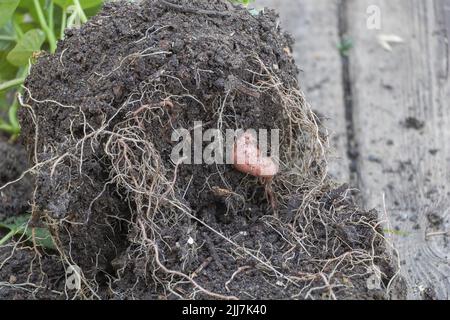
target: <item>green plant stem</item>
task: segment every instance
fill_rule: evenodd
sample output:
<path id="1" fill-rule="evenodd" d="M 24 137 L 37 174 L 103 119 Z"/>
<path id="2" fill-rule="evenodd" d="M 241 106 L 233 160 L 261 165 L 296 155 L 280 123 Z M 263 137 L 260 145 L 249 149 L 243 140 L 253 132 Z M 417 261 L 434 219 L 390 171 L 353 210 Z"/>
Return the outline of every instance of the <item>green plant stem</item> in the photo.
<path id="1" fill-rule="evenodd" d="M 19 104 L 16 98 L 13 104 L 10 108 L 8 112 L 8 116 L 10 124 L 15 131 L 16 134 L 20 133 L 20 125 L 17 117 L 17 113 L 19 106 Z"/>
<path id="2" fill-rule="evenodd" d="M 60 39 L 63 39 L 64 37 L 64 32 L 67 26 L 66 27 L 67 17 L 67 13 L 66 8 L 64 8 L 62 14 L 61 24 Z"/>
<path id="3" fill-rule="evenodd" d="M 4 82 L 0 84 L 0 91 L 8 90 L 9 89 L 17 86 L 22 84 L 24 82 L 25 78 L 26 77 L 22 77 L 18 78 Z"/>
<path id="4" fill-rule="evenodd" d="M 4 244 L 8 241 L 15 235 L 16 231 L 17 230 L 12 230 L 6 234 L 1 240 L 0 238 L 0 246 Z"/>
<path id="5" fill-rule="evenodd" d="M 51 0 L 48 6 L 47 12 L 48 18 L 48 24 L 50 29 L 53 30 L 54 30 L 54 4 Z"/>
<path id="6" fill-rule="evenodd" d="M 0 35 L 0 40 L 3 41 L 16 41 L 16 38 L 12 36 Z"/>
<path id="7" fill-rule="evenodd" d="M 23 36 L 23 32 L 19 25 L 15 20 L 13 23 L 13 25 L 16 35 L 16 40 L 20 40 Z"/>
<path id="8" fill-rule="evenodd" d="M 17 96 L 18 93 L 22 93 L 23 89 L 19 88 L 16 93 L 16 96 L 13 103 L 8 112 L 9 120 L 10 124 L 12 127 L 13 131 L 13 135 L 19 135 L 21 130 L 17 115 L 17 112 L 20 106 L 19 103 Z M 19 78 L 24 79 L 26 78 L 29 72 L 29 68 L 25 67 L 21 69 L 20 68 L 18 75 Z"/>
<path id="9" fill-rule="evenodd" d="M 8 115 L 9 123 L 6 123 L 0 119 L 0 130 L 7 132 L 12 135 L 11 139 L 15 140 L 15 138 L 19 135 L 21 130 L 19 120 L 18 122 L 17 112 L 20 106 L 16 96 L 13 103 L 10 107 L 8 111 Z M 27 67 L 25 67 L 20 69 L 17 75 L 18 78 L 7 82 L 1 85 L 5 88 L 8 88 L 8 86 L 4 86 L 9 82 L 9 88 L 12 88 L 11 84 L 18 85 L 22 84 L 27 76 L 29 71 Z M 15 94 L 22 92 L 22 88 L 19 88 Z"/>
<path id="10" fill-rule="evenodd" d="M 82 23 L 86 23 L 88 19 L 79 1 L 80 0 L 73 0 L 75 5 L 76 6 L 79 13 L 80 18 L 81 22 Z"/>
<path id="11" fill-rule="evenodd" d="M 0 123 L 0 131 L 3 131 L 9 134 L 14 135 L 14 128 L 10 125 L 6 123 Z"/>
<path id="12" fill-rule="evenodd" d="M 54 53 L 56 50 L 57 41 L 53 31 L 49 26 L 46 21 L 41 7 L 39 1 L 40 0 L 32 0 L 34 1 L 34 5 L 36 10 L 41 27 L 44 31 L 46 33 L 50 48 L 51 53 Z"/>

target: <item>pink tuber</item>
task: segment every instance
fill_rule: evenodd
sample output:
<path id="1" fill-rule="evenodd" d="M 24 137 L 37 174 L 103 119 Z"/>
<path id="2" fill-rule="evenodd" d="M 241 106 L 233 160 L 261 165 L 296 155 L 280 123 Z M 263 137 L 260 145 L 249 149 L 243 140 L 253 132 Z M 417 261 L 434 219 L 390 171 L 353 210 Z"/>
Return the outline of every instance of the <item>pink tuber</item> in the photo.
<path id="1" fill-rule="evenodd" d="M 233 166 L 238 171 L 257 177 L 266 178 L 273 178 L 278 172 L 278 166 L 272 158 L 262 155 L 257 143 L 256 138 L 250 133 L 246 132 L 236 139 L 232 152 Z"/>

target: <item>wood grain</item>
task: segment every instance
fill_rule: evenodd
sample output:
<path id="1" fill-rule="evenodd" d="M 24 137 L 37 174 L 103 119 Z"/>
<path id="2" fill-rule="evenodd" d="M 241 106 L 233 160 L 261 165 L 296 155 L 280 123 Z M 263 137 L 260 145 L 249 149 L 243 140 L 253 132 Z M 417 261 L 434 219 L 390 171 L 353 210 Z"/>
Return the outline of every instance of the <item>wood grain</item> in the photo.
<path id="1" fill-rule="evenodd" d="M 403 273 L 409 286 L 409 298 L 433 298 L 448 299 L 450 290 L 450 250 L 449 246 L 450 206 L 449 195 L 450 173 L 450 93 L 449 64 L 450 0 L 425 1 L 421 0 L 348 0 L 346 4 L 346 18 L 348 22 L 348 33 L 354 44 L 349 57 L 349 64 L 356 145 L 359 156 L 357 160 L 358 186 L 362 193 L 365 207 L 375 207 L 386 212 L 392 225 L 387 231 L 400 253 Z M 367 17 L 366 11 L 369 5 L 377 5 L 381 10 L 381 30 L 368 30 L 366 25 Z M 404 39 L 405 43 L 393 46 L 392 52 L 383 49 L 377 38 L 381 34 L 394 34 Z"/>
<path id="2" fill-rule="evenodd" d="M 327 117 L 326 125 L 333 132 L 332 145 L 337 156 L 330 160 L 332 174 L 342 181 L 352 181 L 361 191 L 361 204 L 367 208 L 377 208 L 381 213 L 381 218 L 387 220 L 385 231 L 399 251 L 403 277 L 407 280 L 409 299 L 448 299 L 450 291 L 450 144 L 450 85 L 449 74 L 450 0 L 339 0 L 258 0 L 258 6 L 268 5 L 280 12 L 282 25 L 296 38 L 295 57 L 301 69 L 300 82 L 308 98 L 316 110 Z M 367 29 L 367 8 L 374 5 L 381 9 L 381 30 Z M 381 35 L 395 35 L 404 39 L 405 43 L 393 45 L 392 52 L 383 48 L 377 38 Z M 342 59 L 335 47 L 348 35 L 354 45 L 347 58 Z M 348 155 L 353 156 L 350 162 Z"/>
<path id="3" fill-rule="evenodd" d="M 330 134 L 331 153 L 330 158 L 330 174 L 340 181 L 349 182 L 349 162 L 347 156 L 347 146 L 346 126 L 342 79 L 342 67 L 338 45 L 340 41 L 338 29 L 338 1 L 334 0 L 259 0 L 255 2 L 255 7 L 267 7 L 275 9 L 279 13 L 282 27 L 292 35 L 296 41 L 294 52 L 295 59 L 301 71 L 299 78 L 300 84 L 308 100 L 316 112 L 325 118 L 324 123 Z"/>

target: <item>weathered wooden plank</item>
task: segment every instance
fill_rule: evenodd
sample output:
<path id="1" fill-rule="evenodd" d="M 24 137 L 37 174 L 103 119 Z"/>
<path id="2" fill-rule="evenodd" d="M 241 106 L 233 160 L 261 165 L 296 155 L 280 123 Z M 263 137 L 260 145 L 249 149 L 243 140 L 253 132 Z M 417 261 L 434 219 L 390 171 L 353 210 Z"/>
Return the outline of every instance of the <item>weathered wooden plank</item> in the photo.
<path id="1" fill-rule="evenodd" d="M 421 0 L 349 0 L 344 3 L 349 34 L 354 43 L 349 59 L 350 76 L 352 88 L 353 125 L 358 147 L 357 167 L 360 187 L 366 207 L 385 208 L 392 226 L 388 232 L 400 253 L 403 272 L 409 286 L 409 298 L 425 298 L 432 297 L 448 299 L 450 290 L 450 250 L 449 246 L 450 208 L 449 190 L 450 182 L 450 109 L 449 50 L 450 20 L 450 0 L 425 1 Z M 371 30 L 367 28 L 367 8 L 374 5 L 381 10 L 381 30 Z M 393 45 L 392 53 L 382 48 L 377 38 L 381 34 L 394 34 L 403 38 L 405 43 Z"/>
<path id="2" fill-rule="evenodd" d="M 259 8 L 264 7 L 274 8 L 279 12 L 281 24 L 296 40 L 294 51 L 296 61 L 302 71 L 299 78 L 302 87 L 308 100 L 315 111 L 327 119 L 323 122 L 330 132 L 332 152 L 329 160 L 330 166 L 330 174 L 340 181 L 349 182 L 349 162 L 347 156 L 347 145 L 346 126 L 342 80 L 342 68 L 340 54 L 337 48 L 340 41 L 338 30 L 338 1 L 334 0 L 258 0 L 254 5 Z"/>

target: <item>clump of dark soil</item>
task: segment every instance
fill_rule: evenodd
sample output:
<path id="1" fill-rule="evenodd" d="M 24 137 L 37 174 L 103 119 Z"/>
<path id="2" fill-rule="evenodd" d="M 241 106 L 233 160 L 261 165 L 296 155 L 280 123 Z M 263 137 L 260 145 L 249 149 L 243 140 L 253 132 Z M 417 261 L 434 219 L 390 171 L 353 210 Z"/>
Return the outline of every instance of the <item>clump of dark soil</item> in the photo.
<path id="1" fill-rule="evenodd" d="M 0 247 L 0 300 L 56 299 L 61 299 L 70 297 L 64 294 L 65 274 L 64 267 L 57 256 L 48 254 L 39 256 L 33 248 L 27 247 L 22 247 L 18 248 L 11 245 Z"/>
<path id="2" fill-rule="evenodd" d="M 30 203 L 33 188 L 33 184 L 30 175 L 26 175 L 23 179 L 0 190 L 0 221 L 13 216 L 25 213 L 29 210 L 29 201 Z M 3 186 L 10 182 L 20 178 L 24 172 L 28 169 L 28 159 L 26 151 L 21 145 L 8 142 L 5 138 L 0 135 L 0 186 Z"/>
<path id="3" fill-rule="evenodd" d="M 136 3 L 118 2 L 106 5 L 102 12 L 80 29 L 68 31 L 55 54 L 41 57 L 27 78 L 21 113 L 22 137 L 36 170 L 33 221 L 41 220 L 51 229 L 59 257 L 65 267 L 80 266 L 82 274 L 81 288 L 71 293 L 78 298 L 196 299 L 215 298 L 226 299 L 309 299 L 388 298 L 396 274 L 375 212 L 366 212 L 356 207 L 348 195 L 348 188 L 335 186 L 326 176 L 326 136 L 297 85 L 298 70 L 291 55 L 292 39 L 280 31 L 274 11 L 268 10 L 255 15 L 224 0 L 190 0 L 148 1 Z M 280 129 L 280 172 L 271 180 L 263 180 L 235 171 L 231 165 L 189 165 L 174 163 L 170 156 L 175 142 L 171 141 L 172 130 L 180 128 L 193 129 L 200 120 L 204 129 Z"/>
<path id="4" fill-rule="evenodd" d="M 51 292 L 51 288 L 64 288 L 64 272 L 63 265 L 59 263 L 56 256 L 47 255 L 39 257 L 33 248 L 22 246 L 6 245 L 0 247 L 0 300 L 9 299 L 25 299 L 34 298 L 38 299 L 57 298 L 62 295 Z M 0 188 L 0 222 L 25 214 L 30 211 L 33 188 L 33 180 L 31 175 L 26 173 L 29 167 L 27 154 L 25 149 L 22 145 L 9 141 L 0 134 Z M 6 234 L 8 230 L 0 230 L 0 239 Z M 18 181 L 5 186 L 7 184 L 18 179 Z M 31 284 L 23 287 L 24 283 Z"/>

